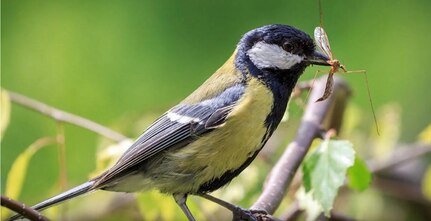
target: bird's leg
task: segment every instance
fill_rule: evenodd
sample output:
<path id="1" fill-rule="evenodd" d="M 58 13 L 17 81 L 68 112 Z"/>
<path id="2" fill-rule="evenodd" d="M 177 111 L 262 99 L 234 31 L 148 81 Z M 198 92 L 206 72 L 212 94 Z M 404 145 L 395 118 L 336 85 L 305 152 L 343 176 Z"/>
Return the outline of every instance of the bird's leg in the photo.
<path id="1" fill-rule="evenodd" d="M 190 221 L 196 221 L 186 204 L 187 196 L 186 194 L 174 194 L 173 196 L 176 202 L 180 207 L 188 219 Z"/>
<path id="2" fill-rule="evenodd" d="M 217 204 L 229 210 L 233 213 L 233 220 L 236 221 L 242 220 L 251 221 L 257 221 L 257 219 L 253 214 L 257 213 L 260 214 L 267 214 L 267 212 L 262 210 L 250 210 L 244 209 L 238 206 L 222 200 L 212 196 L 208 194 L 201 194 L 198 196 L 200 196 Z"/>

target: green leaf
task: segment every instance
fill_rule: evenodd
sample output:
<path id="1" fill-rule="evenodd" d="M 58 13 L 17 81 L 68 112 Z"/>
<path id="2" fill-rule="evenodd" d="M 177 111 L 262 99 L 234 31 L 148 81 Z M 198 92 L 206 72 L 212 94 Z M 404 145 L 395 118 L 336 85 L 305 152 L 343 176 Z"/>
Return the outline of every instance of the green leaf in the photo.
<path id="1" fill-rule="evenodd" d="M 23 152 L 18 156 L 12 165 L 7 177 L 5 189 L 5 195 L 13 199 L 18 199 L 21 192 L 24 181 L 26 176 L 28 165 L 33 155 L 41 148 L 47 145 L 52 144 L 56 142 L 55 138 L 45 137 L 37 140 L 33 143 Z M 9 214 L 11 210 L 2 210 L 1 216 L 3 221 Z"/>
<path id="2" fill-rule="evenodd" d="M 312 191 L 312 194 L 315 200 L 321 204 L 326 216 L 328 216 L 338 191 L 339 187 L 343 185 L 346 175 L 347 169 L 353 165 L 354 161 L 355 152 L 352 144 L 348 141 L 325 140 L 303 163 L 303 180 L 306 191 L 308 192 Z"/>
<path id="3" fill-rule="evenodd" d="M 429 200 L 431 200 L 431 166 L 428 166 L 427 170 L 426 171 L 422 180 L 422 191 L 425 197 Z"/>
<path id="4" fill-rule="evenodd" d="M 6 182 L 6 186 L 5 195 L 13 199 L 17 199 L 19 197 L 26 174 L 27 168 L 32 155 L 34 154 L 34 151 L 29 151 L 27 150 L 19 155 L 17 159 L 14 162 L 10 171 L 9 172 Z M 10 212 L 9 210 L 4 210 L 2 207 L 2 220 L 6 219 L 9 216 Z"/>
<path id="5" fill-rule="evenodd" d="M 155 190 L 147 192 L 137 194 L 137 198 L 139 210 L 144 220 L 170 220 L 187 221 L 187 218 L 184 214 L 171 195 L 162 194 Z M 203 220 L 203 218 L 197 213 L 198 209 L 191 199 L 190 196 L 187 201 L 187 205 L 196 219 L 199 220 Z"/>
<path id="6" fill-rule="evenodd" d="M 9 95 L 8 94 L 6 90 L 2 89 L 1 88 L 0 101 L 0 142 L 2 138 L 7 127 L 9 123 L 10 117 L 10 112 L 11 108 Z"/>
<path id="7" fill-rule="evenodd" d="M 367 189 L 371 181 L 372 176 L 365 162 L 361 159 L 357 157 L 355 159 L 354 165 L 348 169 L 347 175 L 348 177 L 348 186 L 352 189 L 359 191 L 363 191 L 363 190 Z"/>
<path id="8" fill-rule="evenodd" d="M 14 162 L 9 172 L 6 184 L 5 196 L 6 195 L 11 198 L 16 199 L 18 198 L 21 191 L 22 185 L 27 172 L 28 164 L 31 158 L 35 152 L 32 148 L 29 148 L 18 156 Z"/>
<path id="9" fill-rule="evenodd" d="M 421 132 L 419 136 L 419 140 L 421 143 L 430 144 L 431 144 L 431 124 L 429 125 Z"/>
<path id="10" fill-rule="evenodd" d="M 155 220 L 159 219 L 160 215 L 160 208 L 165 200 L 166 204 L 162 206 L 166 209 L 166 212 L 162 214 L 167 218 L 172 218 L 173 209 L 172 205 L 173 201 L 173 198 L 169 199 L 165 196 L 160 195 L 160 194 L 155 191 L 151 191 L 149 192 L 141 193 L 137 194 L 138 206 L 140 213 L 144 220 Z"/>

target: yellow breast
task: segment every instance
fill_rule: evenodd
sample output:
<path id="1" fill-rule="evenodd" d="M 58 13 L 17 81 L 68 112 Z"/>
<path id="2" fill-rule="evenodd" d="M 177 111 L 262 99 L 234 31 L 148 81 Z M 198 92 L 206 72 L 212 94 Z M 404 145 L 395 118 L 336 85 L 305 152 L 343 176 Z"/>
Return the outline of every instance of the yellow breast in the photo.
<path id="1" fill-rule="evenodd" d="M 261 148 L 264 137 L 267 131 L 265 125 L 265 121 L 272 108 L 273 102 L 273 96 L 271 91 L 256 78 L 250 78 L 247 86 L 242 97 L 237 101 L 237 105 L 227 117 L 225 123 L 210 132 L 203 135 L 191 143 L 183 147 L 176 149 L 171 149 L 158 157 L 153 159 L 147 166 L 148 167 L 144 174 L 144 179 L 141 186 L 146 188 L 150 187 L 154 187 L 165 193 L 196 193 L 202 185 L 220 177 L 227 172 L 238 169 L 256 151 Z M 219 94 L 226 88 L 238 83 L 243 76 L 241 72 L 235 68 L 234 61 L 236 53 L 234 53 L 221 68 L 216 71 L 204 84 L 182 102 L 185 104 L 193 104 L 205 99 L 209 99 Z"/>
<path id="2" fill-rule="evenodd" d="M 256 150 L 260 149 L 267 130 L 264 123 L 272 108 L 273 101 L 273 97 L 269 89 L 256 79 L 251 79 L 245 91 L 243 96 L 238 102 L 238 104 L 228 116 L 224 124 L 185 147 L 168 154 L 171 161 L 179 163 L 175 169 L 175 174 L 193 174 L 191 180 L 183 187 L 191 188 L 191 192 L 196 191 L 202 184 L 219 177 L 228 171 L 238 169 Z"/>

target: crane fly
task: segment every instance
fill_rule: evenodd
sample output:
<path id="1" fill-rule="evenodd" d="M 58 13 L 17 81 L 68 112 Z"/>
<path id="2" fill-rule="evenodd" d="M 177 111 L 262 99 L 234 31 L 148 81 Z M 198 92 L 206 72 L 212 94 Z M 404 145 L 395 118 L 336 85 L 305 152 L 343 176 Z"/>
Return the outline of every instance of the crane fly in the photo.
<path id="1" fill-rule="evenodd" d="M 340 68 L 345 73 L 353 73 L 351 72 L 360 73 L 364 73 L 366 72 L 362 70 L 360 71 L 352 71 L 348 72 L 345 68 L 340 62 L 339 60 L 335 59 L 331 50 L 327 34 L 326 33 L 322 27 L 316 27 L 314 31 L 314 35 L 315 39 L 317 45 L 325 55 L 329 58 L 328 63 L 331 67 L 328 76 L 324 93 L 316 102 L 324 101 L 325 100 L 331 95 L 332 91 L 333 79 L 333 75 L 338 72 L 339 72 Z M 325 72 L 320 70 L 317 72 Z"/>
<path id="2" fill-rule="evenodd" d="M 318 99 L 317 98 L 316 102 L 324 101 L 332 94 L 333 80 L 333 75 L 341 70 L 345 73 L 364 73 L 365 81 L 369 98 L 369 100 L 371 107 L 377 132 L 379 135 L 379 130 L 375 113 L 368 84 L 368 78 L 365 70 L 347 71 L 344 65 L 338 60 L 334 56 L 331 50 L 327 34 L 322 27 L 316 27 L 314 31 L 314 35 L 315 39 L 317 45 L 321 50 L 329 59 L 327 62 L 331 67 L 328 73 L 328 77 L 323 95 Z M 318 70 L 318 72 L 325 72 L 327 71 Z"/>
<path id="3" fill-rule="evenodd" d="M 329 59 L 327 62 L 331 68 L 328 73 L 328 77 L 323 95 L 318 99 L 317 98 L 316 102 L 324 101 L 331 95 L 332 91 L 333 83 L 333 75 L 341 70 L 345 73 L 364 73 L 365 82 L 369 99 L 369 101 L 373 115 L 374 121 L 376 128 L 377 134 L 379 134 L 379 130 L 377 120 L 372 102 L 371 95 L 368 83 L 368 78 L 365 70 L 347 71 L 345 67 L 339 60 L 335 58 L 331 50 L 327 34 L 326 33 L 323 28 L 323 19 L 322 0 L 318 0 L 319 11 L 320 17 L 320 27 L 316 27 L 314 31 L 314 36 L 316 44 L 321 50 Z M 325 72 L 327 71 L 318 70 L 316 74 L 320 72 Z"/>

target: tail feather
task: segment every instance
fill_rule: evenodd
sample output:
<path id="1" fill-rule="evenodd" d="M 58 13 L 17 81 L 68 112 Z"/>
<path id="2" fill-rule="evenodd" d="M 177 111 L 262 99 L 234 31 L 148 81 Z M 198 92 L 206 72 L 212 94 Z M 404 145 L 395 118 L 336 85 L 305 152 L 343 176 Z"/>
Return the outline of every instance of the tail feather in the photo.
<path id="1" fill-rule="evenodd" d="M 44 201 L 33 206 L 31 207 L 34 209 L 40 211 L 57 204 L 67 200 L 81 195 L 87 193 L 92 190 L 93 189 L 91 189 L 94 183 L 94 181 L 91 181 L 84 183 L 69 190 L 50 198 Z M 9 218 L 8 221 L 11 221 L 16 220 L 22 218 L 21 214 L 17 214 Z"/>

